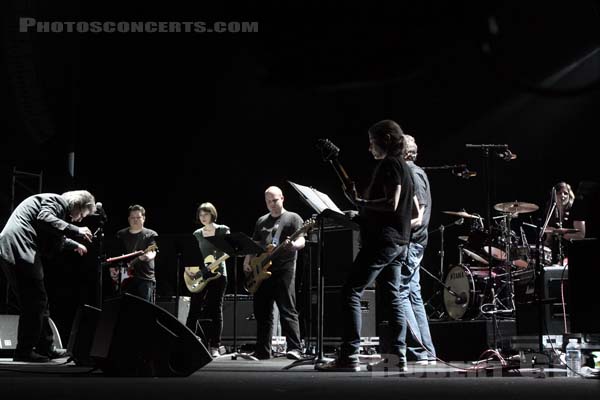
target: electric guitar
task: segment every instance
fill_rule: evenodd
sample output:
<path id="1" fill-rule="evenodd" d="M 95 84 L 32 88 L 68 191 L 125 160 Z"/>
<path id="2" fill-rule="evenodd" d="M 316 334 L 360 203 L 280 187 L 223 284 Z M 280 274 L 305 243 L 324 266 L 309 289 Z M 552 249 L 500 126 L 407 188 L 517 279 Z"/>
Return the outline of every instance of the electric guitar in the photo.
<path id="1" fill-rule="evenodd" d="M 278 245 L 279 246 L 268 245 L 266 251 L 250 261 L 251 271 L 246 274 L 245 285 L 246 290 L 250 293 L 255 293 L 263 281 L 269 278 L 273 274 L 268 270 L 272 265 L 272 260 L 284 249 L 285 241 Z M 289 241 L 293 241 L 311 229 L 316 224 L 316 220 L 312 218 L 303 223 L 303 225 L 289 237 Z"/>
<path id="2" fill-rule="evenodd" d="M 150 244 L 146 249 L 137 251 L 119 256 L 106 259 L 106 263 L 110 263 L 123 260 L 128 260 L 126 263 L 127 267 L 125 271 L 121 270 L 121 286 L 124 287 L 128 284 L 135 274 L 135 268 L 133 264 L 136 259 L 140 256 L 149 252 L 156 251 L 158 252 L 158 246 L 155 244 Z"/>
<path id="3" fill-rule="evenodd" d="M 197 266 L 185 267 L 188 272 L 184 272 L 184 280 L 188 290 L 192 293 L 199 293 L 207 286 L 208 282 L 218 278 L 222 275 L 220 272 L 215 272 L 219 267 L 221 263 L 229 258 L 229 255 L 225 254 L 216 260 L 213 255 L 207 256 L 204 261 L 205 266 L 201 268 Z M 191 277 L 189 273 L 192 273 Z"/>
<path id="4" fill-rule="evenodd" d="M 106 263 L 110 263 L 126 259 L 130 259 L 135 258 L 152 251 L 158 251 L 158 246 L 155 244 L 150 244 L 145 250 L 141 250 L 126 254 L 119 256 L 106 259 Z"/>

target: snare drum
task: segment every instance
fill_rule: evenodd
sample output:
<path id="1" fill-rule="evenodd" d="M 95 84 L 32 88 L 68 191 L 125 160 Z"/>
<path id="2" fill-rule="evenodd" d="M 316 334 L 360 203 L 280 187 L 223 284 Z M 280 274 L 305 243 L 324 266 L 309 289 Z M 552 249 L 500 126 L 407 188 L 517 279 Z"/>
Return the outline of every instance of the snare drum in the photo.
<path id="1" fill-rule="evenodd" d="M 465 265 L 458 265 L 451 268 L 448 272 L 445 281 L 445 286 L 449 288 L 454 294 L 450 293 L 448 290 L 444 290 L 443 298 L 445 307 L 448 314 L 452 319 L 471 319 L 479 315 L 480 311 L 479 308 L 483 294 L 485 278 L 473 274 L 469 268 Z"/>

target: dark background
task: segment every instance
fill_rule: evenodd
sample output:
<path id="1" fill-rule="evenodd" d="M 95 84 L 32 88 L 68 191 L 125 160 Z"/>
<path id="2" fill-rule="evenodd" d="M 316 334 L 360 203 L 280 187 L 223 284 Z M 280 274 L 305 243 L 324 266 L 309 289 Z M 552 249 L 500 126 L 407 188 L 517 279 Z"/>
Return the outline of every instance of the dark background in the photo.
<path id="1" fill-rule="evenodd" d="M 283 187 L 287 208 L 307 218 L 312 214 L 286 181 L 309 185 L 329 194 L 342 209 L 351 208 L 331 167 L 322 161 L 315 145 L 318 138 L 329 138 L 341 149 L 340 160 L 360 188 L 365 188 L 373 163 L 368 151 L 367 128 L 379 119 L 392 118 L 416 138 L 419 148 L 418 164 L 425 166 L 465 164 L 479 175 L 466 181 L 446 171 L 429 172 L 433 197 L 432 229 L 455 220 L 441 210 L 460 210 L 487 215 L 483 151 L 464 147 L 468 143 L 508 144 L 518 158 L 508 163 L 491 154 L 491 205 L 515 200 L 535 203 L 543 209 L 553 184 L 564 179 L 576 189 L 580 182 L 599 180 L 594 139 L 600 127 L 598 118 L 600 66 L 599 54 L 600 1 L 404 2 L 388 6 L 304 4 L 284 6 L 272 1 L 194 5 L 172 2 L 163 7 L 141 3 L 110 6 L 73 1 L 49 2 L 11 0 L 3 3 L 3 54 L 0 75 L 2 110 L 0 209 L 2 221 L 9 217 L 12 169 L 43 174 L 43 191 L 56 192 L 82 188 L 90 190 L 108 211 L 107 237 L 127 225 L 127 207 L 138 202 L 147 209 L 146 226 L 172 238 L 190 233 L 198 227 L 194 221 L 196 206 L 208 200 L 217 206 L 221 222 L 250 235 L 256 218 L 266 212 L 263 193 L 269 184 Z M 17 33 L 18 17 L 55 21 L 259 21 L 259 33 Z M 95 252 L 84 261 L 70 255 L 56 265 L 50 278 L 57 304 L 87 301 L 93 293 Z M 176 259 L 167 240 L 157 266 L 159 295 L 173 295 Z M 469 231 L 465 225 L 446 229 L 446 266 L 457 262 L 457 237 Z M 432 234 L 424 263 L 431 271 L 438 270 L 439 234 Z M 68 176 L 67 153 L 75 153 L 75 176 Z M 522 221 L 537 222 L 543 210 L 520 217 Z M 426 295 L 431 294 L 431 282 L 423 277 Z M 18 185 L 17 201 L 28 194 Z M 61 323 L 68 326 L 68 312 Z"/>

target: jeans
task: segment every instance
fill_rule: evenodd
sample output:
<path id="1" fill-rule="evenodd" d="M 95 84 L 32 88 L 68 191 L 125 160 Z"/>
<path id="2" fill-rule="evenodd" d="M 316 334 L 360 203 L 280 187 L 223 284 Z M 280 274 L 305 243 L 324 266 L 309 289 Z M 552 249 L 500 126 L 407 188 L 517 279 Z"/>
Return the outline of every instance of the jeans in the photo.
<path id="1" fill-rule="evenodd" d="M 360 345 L 361 313 L 361 297 L 366 287 L 370 285 L 377 279 L 378 289 L 381 293 L 383 301 L 380 303 L 388 306 L 382 310 L 382 316 L 389 322 L 389 342 L 388 351 L 398 357 L 400 362 L 406 362 L 406 328 L 405 317 L 409 306 L 408 287 L 401 284 L 408 279 L 402 276 L 410 273 L 403 262 L 407 254 L 407 246 L 387 241 L 378 241 L 374 243 L 367 243 L 359 252 L 350 270 L 347 281 L 344 285 L 342 293 L 342 319 L 343 329 L 340 357 L 350 357 L 358 354 Z"/>
<path id="2" fill-rule="evenodd" d="M 420 277 L 420 264 L 422 260 L 425 248 L 421 245 L 416 243 L 410 243 L 408 253 L 408 269 L 412 272 L 412 276 L 408 276 L 408 281 L 402 284 L 409 286 L 409 297 L 411 306 L 406 313 L 406 319 L 409 326 L 409 330 L 417 341 L 417 346 L 408 346 L 408 351 L 419 360 L 435 359 L 436 353 L 432 341 L 426 313 L 421 294 Z"/>

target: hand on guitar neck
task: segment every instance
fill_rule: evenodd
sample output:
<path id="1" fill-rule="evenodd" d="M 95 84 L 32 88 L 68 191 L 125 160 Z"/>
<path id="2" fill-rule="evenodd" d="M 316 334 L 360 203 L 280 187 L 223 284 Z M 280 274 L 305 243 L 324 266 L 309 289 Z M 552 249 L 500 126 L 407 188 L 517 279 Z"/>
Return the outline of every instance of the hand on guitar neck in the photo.
<path id="1" fill-rule="evenodd" d="M 355 186 L 354 182 L 350 181 L 346 184 L 343 184 L 343 187 L 344 193 L 347 198 L 352 204 L 357 205 L 358 201 L 358 193 Z"/>

